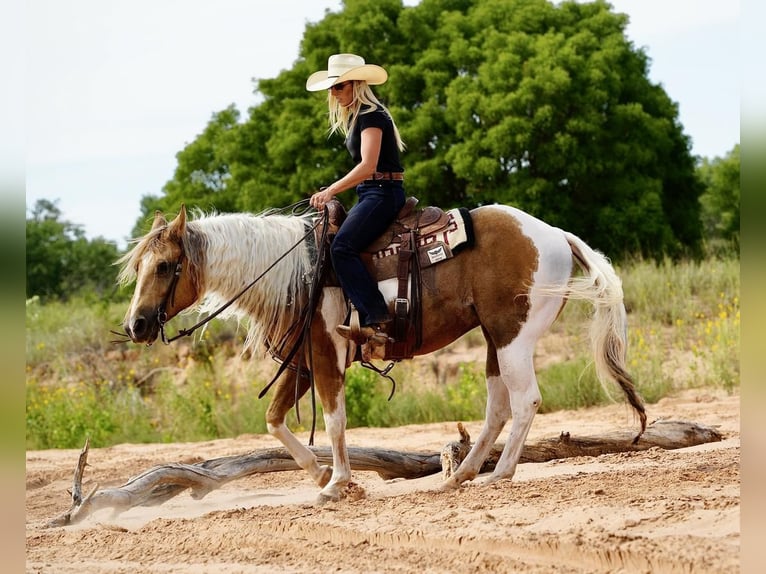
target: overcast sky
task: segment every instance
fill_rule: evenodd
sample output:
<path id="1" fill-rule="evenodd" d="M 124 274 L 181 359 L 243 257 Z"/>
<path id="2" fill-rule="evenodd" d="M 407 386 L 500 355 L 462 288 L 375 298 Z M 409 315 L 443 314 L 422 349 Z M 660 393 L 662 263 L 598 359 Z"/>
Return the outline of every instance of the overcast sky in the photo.
<path id="1" fill-rule="evenodd" d="M 173 176 L 176 154 L 202 131 L 214 113 L 234 103 L 244 116 L 248 107 L 255 104 L 252 79 L 275 77 L 281 70 L 291 68 L 297 57 L 305 23 L 321 21 L 326 9 L 338 11 L 342 2 L 322 0 L 282 0 L 278 2 L 245 0 L 27 0 L 26 105 L 26 201 L 28 209 L 40 198 L 56 200 L 66 220 L 82 225 L 88 237 L 102 236 L 123 246 L 140 212 L 140 197 L 149 194 L 160 195 L 162 187 Z M 728 0 L 611 0 L 616 11 L 629 14 L 631 22 L 626 33 L 637 47 L 645 47 L 652 61 L 649 78 L 663 85 L 670 98 L 679 103 L 681 122 L 693 142 L 693 154 L 707 157 L 723 156 L 739 141 L 740 101 L 739 2 Z"/>

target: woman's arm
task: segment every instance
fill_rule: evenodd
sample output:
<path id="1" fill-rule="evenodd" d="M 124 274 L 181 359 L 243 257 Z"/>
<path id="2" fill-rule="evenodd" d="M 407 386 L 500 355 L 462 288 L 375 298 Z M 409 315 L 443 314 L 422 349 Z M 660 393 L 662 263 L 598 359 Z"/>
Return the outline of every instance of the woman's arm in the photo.
<path id="1" fill-rule="evenodd" d="M 368 127 L 361 131 L 361 142 L 360 147 L 361 161 L 343 177 L 321 191 L 315 193 L 311 196 L 310 203 L 313 207 L 320 209 L 337 194 L 354 187 L 360 183 L 371 178 L 376 170 L 381 148 L 382 136 L 382 129 L 375 127 Z"/>

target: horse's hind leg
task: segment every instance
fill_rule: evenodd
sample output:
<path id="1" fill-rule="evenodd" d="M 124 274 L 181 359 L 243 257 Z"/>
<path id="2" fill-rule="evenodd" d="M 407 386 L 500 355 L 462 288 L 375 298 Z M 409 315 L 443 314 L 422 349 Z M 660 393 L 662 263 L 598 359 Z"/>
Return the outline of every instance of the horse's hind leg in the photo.
<path id="1" fill-rule="evenodd" d="M 491 449 L 511 414 L 511 405 L 507 388 L 500 374 L 495 347 L 484 333 L 488 343 L 486 371 L 487 399 L 484 424 L 481 432 L 469 453 L 452 476 L 443 483 L 442 488 L 446 490 L 459 487 L 463 482 L 473 479 L 479 472 Z"/>
<path id="2" fill-rule="evenodd" d="M 533 364 L 533 352 L 534 346 L 525 344 L 523 340 L 518 339 L 497 353 L 503 378 L 510 397 L 510 405 L 512 412 L 512 422 L 510 432 L 500 457 L 491 476 L 487 479 L 488 483 L 513 476 L 522 452 L 525 441 L 541 401 L 541 397 Z"/>
<path id="3" fill-rule="evenodd" d="M 533 420 L 541 401 L 541 397 L 534 369 L 533 355 L 536 342 L 554 321 L 561 307 L 561 299 L 550 298 L 538 302 L 536 307 L 530 312 L 529 319 L 511 342 L 497 349 L 489 342 L 493 339 L 484 332 L 488 342 L 487 379 L 488 393 L 485 424 L 469 454 L 454 474 L 444 483 L 443 488 L 456 488 L 463 482 L 475 478 L 508 418 L 512 413 L 512 426 L 501 456 L 487 482 L 491 482 L 513 476 Z"/>
<path id="4" fill-rule="evenodd" d="M 513 476 L 534 418 L 541 401 L 541 396 L 534 367 L 533 355 L 535 346 L 540 337 L 549 329 L 561 310 L 562 302 L 561 298 L 547 297 L 534 302 L 528 316 L 527 322 L 523 325 L 518 334 L 509 344 L 499 349 L 497 355 L 500 372 L 509 394 L 512 413 L 512 426 L 501 455 L 492 474 L 486 481 L 491 482 Z"/>
<path id="5" fill-rule="evenodd" d="M 285 416 L 294 405 L 296 398 L 302 397 L 309 388 L 309 379 L 301 376 L 296 394 L 296 373 L 288 370 L 283 373 L 275 384 L 274 394 L 266 414 L 266 418 L 268 431 L 282 443 L 300 467 L 305 470 L 320 487 L 324 487 L 329 481 L 333 470 L 325 465 L 320 466 L 314 453 L 300 442 L 285 424 Z"/>

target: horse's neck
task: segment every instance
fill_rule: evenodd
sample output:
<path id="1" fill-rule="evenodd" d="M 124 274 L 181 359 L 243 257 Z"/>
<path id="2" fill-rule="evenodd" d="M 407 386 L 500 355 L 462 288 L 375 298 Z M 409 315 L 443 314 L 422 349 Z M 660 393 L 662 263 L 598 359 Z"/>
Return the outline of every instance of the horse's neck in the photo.
<path id="1" fill-rule="evenodd" d="M 212 295 L 221 299 L 230 299 L 239 293 L 248 285 L 257 280 L 256 284 L 243 295 L 238 305 L 243 308 L 252 316 L 259 316 L 267 307 L 269 316 L 276 311 L 274 306 L 286 305 L 301 287 L 295 283 L 306 264 L 299 249 L 293 250 L 286 259 L 267 271 L 270 266 L 291 249 L 300 238 L 301 223 L 284 218 L 257 216 L 242 214 L 229 214 L 198 220 L 196 229 L 204 239 L 203 286 L 203 295 Z"/>

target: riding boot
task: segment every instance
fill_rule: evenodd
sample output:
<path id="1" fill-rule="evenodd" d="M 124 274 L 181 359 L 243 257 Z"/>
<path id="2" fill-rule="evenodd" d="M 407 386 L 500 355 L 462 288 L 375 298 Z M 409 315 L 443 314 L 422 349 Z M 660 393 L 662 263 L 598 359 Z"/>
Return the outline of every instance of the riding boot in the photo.
<path id="1" fill-rule="evenodd" d="M 391 340 L 387 333 L 386 323 L 375 323 L 375 324 L 363 326 L 356 332 L 349 325 L 337 325 L 336 332 L 345 338 L 352 340 L 361 345 L 367 343 L 371 343 L 375 345 L 384 345 Z"/>

